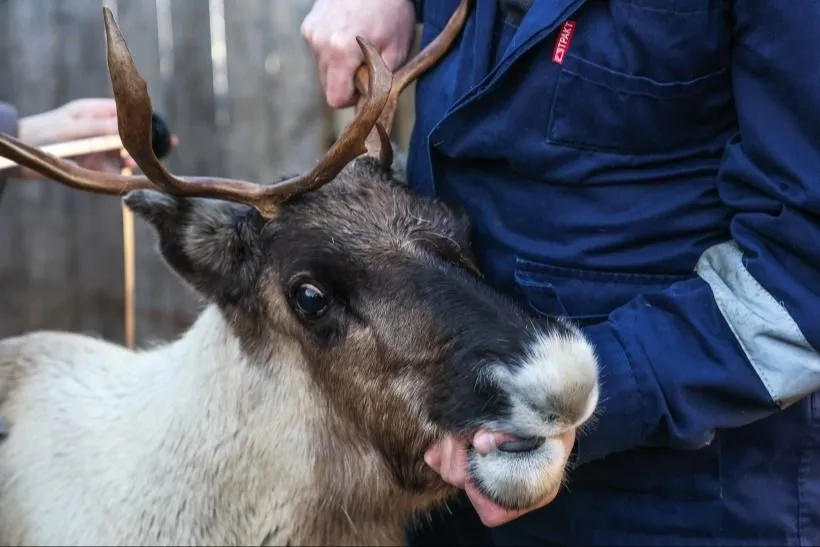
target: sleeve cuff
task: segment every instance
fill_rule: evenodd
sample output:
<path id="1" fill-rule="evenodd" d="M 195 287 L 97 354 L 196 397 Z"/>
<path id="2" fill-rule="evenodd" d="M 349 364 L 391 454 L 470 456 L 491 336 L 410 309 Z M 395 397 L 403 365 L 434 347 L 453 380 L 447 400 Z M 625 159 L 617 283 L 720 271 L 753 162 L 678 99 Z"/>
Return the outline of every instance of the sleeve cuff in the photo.
<path id="1" fill-rule="evenodd" d="M 8 134 L 14 137 L 18 137 L 19 127 L 19 118 L 17 110 L 10 103 L 0 102 L 0 133 Z"/>
<path id="2" fill-rule="evenodd" d="M 426 0 L 411 0 L 415 10 L 416 20 L 417 23 L 423 23 L 424 1 Z"/>
<path id="3" fill-rule="evenodd" d="M 605 322 L 582 329 L 593 344 L 598 355 L 600 364 L 600 392 L 598 408 L 592 420 L 579 431 L 572 456 L 573 465 L 576 466 L 606 457 L 610 454 L 626 450 L 641 444 L 646 434 L 646 418 L 643 409 L 643 397 L 634 371 L 623 346 L 616 336 L 612 324 Z"/>

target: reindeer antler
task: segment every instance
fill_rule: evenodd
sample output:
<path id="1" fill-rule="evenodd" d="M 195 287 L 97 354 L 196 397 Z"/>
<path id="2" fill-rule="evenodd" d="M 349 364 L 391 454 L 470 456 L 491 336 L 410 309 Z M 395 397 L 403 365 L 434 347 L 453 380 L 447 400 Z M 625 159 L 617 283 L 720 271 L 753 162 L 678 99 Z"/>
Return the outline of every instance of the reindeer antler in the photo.
<path id="1" fill-rule="evenodd" d="M 145 176 L 124 176 L 104 173 L 82 168 L 58 159 L 7 135 L 0 135 L 0 154 L 20 164 L 74 188 L 105 194 L 121 194 L 137 188 L 158 188 L 169 194 L 221 199 L 251 205 L 266 217 L 274 216 L 279 203 L 299 194 L 313 190 L 329 182 L 352 160 L 365 152 L 365 140 L 376 122 L 386 102 L 392 82 L 392 75 L 373 46 L 362 38 L 356 38 L 366 60 L 370 87 L 362 108 L 353 121 L 316 166 L 306 174 L 270 185 L 231 179 L 203 177 L 177 177 L 167 171 L 153 152 L 151 144 L 151 115 L 153 110 L 146 83 L 136 69 L 125 41 L 110 9 L 105 7 L 103 11 L 105 26 L 109 69 L 118 115 L 118 129 L 123 145 L 143 172 Z"/>
<path id="2" fill-rule="evenodd" d="M 376 125 L 367 140 L 366 147 L 369 155 L 378 156 L 381 160 L 383 166 L 388 167 L 392 160 L 392 150 L 385 151 L 385 134 L 389 137 L 393 124 L 399 98 L 404 89 L 419 76 L 438 62 L 452 45 L 464 26 L 473 0 L 462 0 L 441 32 L 422 50 L 399 70 L 393 74 L 393 82 L 384 107 Z M 368 77 L 368 68 L 366 64 L 362 64 L 357 70 L 355 77 L 355 83 L 358 91 L 363 97 L 367 97 L 369 88 Z M 367 103 L 363 102 L 362 107 Z"/>
<path id="3" fill-rule="evenodd" d="M 279 204 L 297 195 L 314 190 L 331 181 L 352 160 L 364 153 L 378 156 L 383 165 L 389 165 L 392 160 L 389 132 L 400 91 L 414 78 L 433 63 L 450 44 L 458 29 L 449 28 L 416 58 L 398 73 L 397 86 L 393 87 L 393 76 L 372 44 L 360 37 L 356 40 L 364 55 L 365 63 L 356 76 L 361 81 L 367 75 L 363 99 L 353 120 L 314 168 L 305 174 L 270 185 L 232 179 L 208 177 L 180 177 L 170 174 L 155 155 L 152 148 L 151 117 L 153 109 L 146 82 L 139 74 L 111 10 L 103 7 L 106 36 L 108 66 L 118 114 L 118 131 L 123 145 L 143 172 L 145 176 L 122 176 L 85 169 L 59 159 L 7 135 L 0 135 L 0 155 L 73 188 L 104 194 L 123 194 L 132 190 L 155 188 L 174 195 L 220 199 L 251 205 L 268 218 L 275 216 Z M 463 0 L 460 8 L 462 25 L 469 0 Z"/>

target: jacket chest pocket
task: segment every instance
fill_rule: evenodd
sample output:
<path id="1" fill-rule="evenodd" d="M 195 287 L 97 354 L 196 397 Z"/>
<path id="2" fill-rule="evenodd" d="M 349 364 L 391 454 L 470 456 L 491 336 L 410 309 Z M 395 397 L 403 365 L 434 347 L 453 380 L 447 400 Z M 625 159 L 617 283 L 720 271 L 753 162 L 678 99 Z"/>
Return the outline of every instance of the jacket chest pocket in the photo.
<path id="1" fill-rule="evenodd" d="M 452 15 L 458 7 L 460 0 L 425 0 L 423 12 L 422 11 L 424 27 L 429 27 L 437 34 L 444 28 Z"/>
<path id="2" fill-rule="evenodd" d="M 730 32 L 722 3 L 714 0 L 611 0 L 606 2 L 587 2 L 577 16 L 577 29 L 556 81 L 548 128 L 548 142 L 573 148 L 621 154 L 640 154 L 661 153 L 689 146 L 696 146 L 712 142 L 734 125 L 729 64 Z"/>

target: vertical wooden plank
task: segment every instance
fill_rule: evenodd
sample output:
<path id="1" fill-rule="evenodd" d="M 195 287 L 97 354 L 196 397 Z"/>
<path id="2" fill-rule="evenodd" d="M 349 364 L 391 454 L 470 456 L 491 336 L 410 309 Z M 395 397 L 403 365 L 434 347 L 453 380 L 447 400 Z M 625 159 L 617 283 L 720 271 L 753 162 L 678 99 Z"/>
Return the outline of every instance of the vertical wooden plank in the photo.
<path id="1" fill-rule="evenodd" d="M 325 132 L 325 123 L 319 82 L 314 60 L 299 31 L 300 25 L 312 6 L 314 0 L 292 0 L 288 2 L 267 2 L 271 11 L 274 54 L 266 59 L 266 72 L 274 78 L 267 98 L 269 108 L 276 113 L 276 121 L 279 127 L 269 126 L 276 132 L 271 135 L 271 149 L 276 149 L 278 154 L 285 155 L 279 168 L 279 173 L 303 171 L 313 165 L 327 150 L 319 144 Z"/>
<path id="2" fill-rule="evenodd" d="M 123 276 L 120 204 L 117 198 L 69 190 L 70 201 L 68 231 L 60 237 L 66 245 L 68 266 L 64 283 L 68 293 L 72 328 L 77 330 L 90 333 L 119 342 L 123 341 L 122 321 L 123 297 L 121 287 Z M 55 26 L 59 46 L 55 51 L 55 71 L 53 76 L 58 82 L 57 103 L 88 97 L 112 97 L 110 79 L 107 71 L 105 42 L 101 0 L 74 0 L 53 3 Z"/>
<path id="3" fill-rule="evenodd" d="M 13 25 L 13 12 L 10 0 L 0 0 L 0 76 L 0 101 L 9 102 L 13 94 L 13 83 L 12 76 L 13 66 L 12 61 L 14 53 L 14 45 L 12 33 Z"/>
<path id="4" fill-rule="evenodd" d="M 312 5 L 312 0 L 294 0 L 275 2 L 267 0 L 233 0 L 225 3 L 225 16 L 230 117 L 230 128 L 226 135 L 226 161 L 232 176 L 272 183 L 282 176 L 305 171 L 314 165 L 324 152 L 325 121 L 321 94 L 313 59 L 299 32 L 299 26 Z"/>
<path id="5" fill-rule="evenodd" d="M 21 301 L 9 277 L 16 274 L 13 270 L 19 263 L 18 258 L 21 252 L 20 241 L 11 231 L 11 227 L 16 219 L 15 207 L 3 204 L 9 204 L 9 200 L 3 200 L 3 195 L 7 195 L 4 187 L 0 189 L 0 287 L 6 287 L 6 290 L 0 289 L 0 307 L 3 311 L 0 315 L 0 334 L 5 331 L 8 320 L 5 316 L 12 315 L 18 316 L 23 312 L 20 308 Z M 13 39 L 11 32 L 13 25 L 13 13 L 10 1 L 0 0 L 0 77 L 0 101 L 7 102 L 14 102 L 14 93 Z M 8 184 L 8 193 L 12 193 L 13 184 Z"/>
<path id="6" fill-rule="evenodd" d="M 333 123 L 333 139 L 335 140 L 340 135 L 342 131 L 354 118 L 354 109 L 352 106 L 347 108 L 337 109 L 332 111 Z"/>
<path id="7" fill-rule="evenodd" d="M 22 248 L 20 238 L 16 237 L 16 230 L 19 223 L 19 215 L 11 200 L 20 199 L 16 189 L 20 184 L 16 181 L 9 181 L 4 190 L 0 190 L 0 287 L 5 287 L 0 292 L 0 329 L 0 334 L 14 330 L 13 322 L 18 322 L 24 312 L 23 305 L 24 299 L 20 297 L 20 287 L 16 284 L 22 281 L 24 266 L 21 262 Z M 0 1 L 0 76 L 0 101 L 15 103 L 15 68 L 14 64 L 15 54 L 13 30 L 15 15 L 10 1 Z"/>
<path id="8" fill-rule="evenodd" d="M 168 160 L 169 169 L 182 175 L 211 175 L 222 176 L 226 174 L 221 157 L 221 138 L 216 125 L 211 50 L 209 4 L 207 0 L 170 0 L 169 4 L 173 35 L 173 77 L 167 84 L 166 104 L 169 119 L 185 149 Z"/>
<path id="9" fill-rule="evenodd" d="M 272 79 L 265 70 L 267 56 L 272 55 L 271 68 L 278 70 L 276 55 L 272 50 L 272 26 L 266 0 L 235 0 L 224 5 L 225 43 L 228 72 L 228 106 L 229 124 L 225 134 L 225 161 L 231 177 L 257 181 L 273 180 L 278 174 L 270 166 L 277 163 L 277 150 L 271 150 L 268 126 L 277 122 L 268 108 L 266 96 L 271 92 Z"/>
<path id="10" fill-rule="evenodd" d="M 45 325 L 55 328 L 67 328 L 71 323 L 68 295 L 64 283 L 70 261 L 68 246 L 56 243 L 69 230 L 70 190 L 55 187 L 52 182 L 27 182 L 11 180 L 3 196 L 1 221 L 4 242 L 8 245 L 0 258 L 0 279 L 6 290 L 0 331 L 4 336 Z M 57 106 L 58 87 L 54 72 L 56 66 L 54 53 L 58 46 L 58 37 L 52 3 L 41 0 L 8 0 L 4 11 L 5 27 L 3 56 L 6 62 L 5 89 L 13 95 L 7 99 L 16 106 L 22 116 L 38 113 Z"/>
<path id="11" fill-rule="evenodd" d="M 156 247 L 156 237 L 151 227 L 139 217 L 135 217 L 136 306 L 136 344 L 140 346 L 173 338 L 194 319 L 197 308 L 197 300 L 193 292 L 189 290 L 164 262 Z M 167 84 L 164 80 L 160 64 L 160 42 L 157 3 L 153 0 L 119 0 L 112 3 L 116 10 L 116 17 L 138 70 L 146 81 L 155 111 L 166 115 L 169 97 L 166 93 Z M 174 153 L 185 154 L 195 151 L 188 142 L 182 148 Z"/>

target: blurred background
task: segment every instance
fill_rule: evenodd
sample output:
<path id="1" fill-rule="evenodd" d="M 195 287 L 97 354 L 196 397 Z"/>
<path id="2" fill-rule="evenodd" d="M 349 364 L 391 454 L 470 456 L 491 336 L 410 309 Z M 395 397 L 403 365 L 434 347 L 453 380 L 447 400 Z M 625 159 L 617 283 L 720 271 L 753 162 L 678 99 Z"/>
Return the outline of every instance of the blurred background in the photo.
<path id="1" fill-rule="evenodd" d="M 164 162 L 171 172 L 182 175 L 216 175 L 265 182 L 309 169 L 322 155 L 352 116 L 351 110 L 333 111 L 324 102 L 313 58 L 298 30 L 314 0 L 0 0 L 0 99 L 13 103 L 23 116 L 55 108 L 74 98 L 112 95 L 105 59 L 102 5 L 112 8 L 140 73 L 147 82 L 155 110 L 164 115 L 181 144 Z M 9 181 L 0 204 L 0 338 L 34 329 L 63 329 L 91 334 L 124 343 L 124 284 L 122 214 L 119 198 L 82 193 L 51 182 Z M 200 309 L 199 298 L 179 281 L 155 251 L 154 237 L 146 224 L 136 218 L 136 344 L 144 345 L 173 338 L 191 323 Z M 413 87 L 404 91 L 393 135 L 405 149 L 413 122 Z"/>

